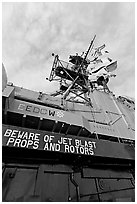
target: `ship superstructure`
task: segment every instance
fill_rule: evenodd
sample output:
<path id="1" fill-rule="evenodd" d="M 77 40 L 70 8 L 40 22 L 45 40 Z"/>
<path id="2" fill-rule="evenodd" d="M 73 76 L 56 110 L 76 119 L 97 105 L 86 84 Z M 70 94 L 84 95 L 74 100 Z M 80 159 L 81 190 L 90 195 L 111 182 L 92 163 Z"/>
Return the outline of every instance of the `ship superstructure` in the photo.
<path id="1" fill-rule="evenodd" d="M 43 201 L 47 202 L 52 201 L 64 201 L 68 202 L 79 201 L 134 201 L 134 174 L 135 118 L 135 104 L 133 100 L 123 96 L 117 97 L 108 89 L 108 83 L 111 77 L 115 77 L 115 71 L 118 63 L 107 56 L 107 62 L 103 62 L 102 54 L 106 45 L 94 48 L 95 35 L 87 51 L 81 55 L 70 55 L 68 63 L 61 60 L 58 55 L 54 54 L 54 61 L 48 81 L 56 81 L 60 83 L 59 90 L 49 95 L 45 93 L 33 91 L 5 83 L 5 76 L 2 96 L 3 144 L 3 201 Z M 106 55 L 108 50 L 104 50 Z"/>

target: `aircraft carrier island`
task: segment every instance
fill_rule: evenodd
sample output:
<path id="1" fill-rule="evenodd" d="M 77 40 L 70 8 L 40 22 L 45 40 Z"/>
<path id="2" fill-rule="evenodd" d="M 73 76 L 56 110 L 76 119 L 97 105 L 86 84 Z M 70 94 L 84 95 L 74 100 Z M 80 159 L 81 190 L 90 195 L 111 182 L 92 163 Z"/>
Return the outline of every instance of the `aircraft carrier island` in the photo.
<path id="1" fill-rule="evenodd" d="M 125 96 L 115 96 L 108 86 L 110 80 L 115 80 L 117 66 L 117 62 L 108 57 L 109 53 L 105 48 L 105 44 L 99 47 L 94 47 L 95 36 L 93 37 L 86 52 L 81 54 L 70 55 L 68 62 L 61 60 L 57 54 L 52 54 L 54 59 L 50 75 L 48 79 L 51 83 L 55 80 L 59 85 L 59 89 L 55 92 L 50 94 L 33 91 L 20 87 L 8 82 L 4 65 L 3 68 L 2 101 L 2 173 L 2 201 L 7 202 L 134 202 L 135 188 L 135 173 L 134 169 L 135 155 L 135 103 L 133 99 Z"/>

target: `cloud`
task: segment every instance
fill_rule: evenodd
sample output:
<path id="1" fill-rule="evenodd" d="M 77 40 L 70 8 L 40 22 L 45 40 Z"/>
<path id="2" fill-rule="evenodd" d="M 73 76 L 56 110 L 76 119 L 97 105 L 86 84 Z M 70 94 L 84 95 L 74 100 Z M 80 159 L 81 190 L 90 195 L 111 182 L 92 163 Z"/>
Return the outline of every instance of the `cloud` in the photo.
<path id="1" fill-rule="evenodd" d="M 68 60 L 69 55 L 77 52 L 81 53 L 86 50 L 95 33 L 97 37 L 95 42 L 97 46 L 105 43 L 108 49 L 111 53 L 118 61 L 118 68 L 117 72 L 118 76 L 110 82 L 110 89 L 120 95 L 128 95 L 134 98 L 134 90 L 135 58 L 134 53 L 135 45 L 135 21 L 134 16 L 135 14 L 134 3 L 106 2 L 99 2 L 95 3 L 91 2 L 71 2 L 67 3 L 61 2 L 57 3 L 3 3 L 3 17 L 2 21 L 3 28 L 2 32 L 3 36 L 3 61 L 8 74 L 8 80 L 13 82 L 16 85 L 22 86 L 22 87 L 39 91 L 52 91 L 56 89 L 56 85 L 45 80 L 45 78 L 49 76 L 52 65 L 52 60 L 51 53 L 54 52 L 59 54 L 61 59 Z"/>

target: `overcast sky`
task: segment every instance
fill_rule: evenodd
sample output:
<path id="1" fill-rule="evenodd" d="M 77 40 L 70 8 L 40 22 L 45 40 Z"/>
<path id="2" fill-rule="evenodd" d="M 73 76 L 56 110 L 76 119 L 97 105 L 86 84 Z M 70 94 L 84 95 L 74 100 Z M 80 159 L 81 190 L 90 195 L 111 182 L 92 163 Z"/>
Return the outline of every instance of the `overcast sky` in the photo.
<path id="1" fill-rule="evenodd" d="M 75 3 L 71 2 L 67 3 L 63 2 L 61 3 L 54 2 L 56 3 L 8 3 L 4 2 L 2 9 L 3 12 L 2 17 L 2 44 L 2 54 L 3 62 L 7 72 L 8 77 L 8 81 L 13 82 L 15 85 L 38 91 L 42 91 L 46 93 L 53 92 L 56 90 L 56 84 L 48 81 L 44 79 L 49 76 L 52 67 L 53 57 L 51 56 L 52 52 L 59 54 L 61 59 L 68 60 L 68 56 L 77 52 L 80 54 L 84 51 L 86 51 L 91 40 L 96 33 L 96 37 L 95 45 L 99 46 L 105 43 L 107 49 L 111 54 L 112 57 L 118 61 L 117 76 L 116 78 L 112 78 L 108 85 L 109 87 L 116 95 L 126 95 L 131 97 L 135 97 L 135 3 L 105 2 L 106 3 L 100 2 L 95 3 L 91 2 L 85 3 L 79 2 Z"/>

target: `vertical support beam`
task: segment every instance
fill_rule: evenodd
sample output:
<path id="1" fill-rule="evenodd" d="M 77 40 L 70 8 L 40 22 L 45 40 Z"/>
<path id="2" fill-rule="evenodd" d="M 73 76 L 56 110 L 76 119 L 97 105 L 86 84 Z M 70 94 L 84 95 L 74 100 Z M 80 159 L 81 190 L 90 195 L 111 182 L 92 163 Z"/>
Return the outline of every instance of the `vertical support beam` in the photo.
<path id="1" fill-rule="evenodd" d="M 4 112 L 4 117 L 3 115 L 4 119 L 4 123 L 7 124 L 7 112 L 8 111 Z"/>
<path id="2" fill-rule="evenodd" d="M 44 167 L 43 169 L 44 165 L 40 165 L 38 169 L 38 171 L 36 176 L 37 180 L 36 178 L 35 188 L 35 192 L 34 190 L 35 196 L 40 196 L 40 200 L 41 202 L 44 201 L 43 198 L 43 189 L 44 191 L 43 187 L 43 183 L 44 171 Z"/>
<path id="3" fill-rule="evenodd" d="M 59 133 L 61 133 L 62 128 L 64 127 L 64 123 L 62 123 Z"/>
<path id="4" fill-rule="evenodd" d="M 43 119 L 44 118 L 40 118 L 38 125 L 38 131 L 40 129 Z"/>
<path id="5" fill-rule="evenodd" d="M 78 132 L 77 136 L 79 136 L 81 133 L 83 129 L 83 128 L 82 126 Z"/>
<path id="6" fill-rule="evenodd" d="M 67 129 L 65 134 L 67 135 L 69 130 L 71 126 L 71 123 L 68 128 L 69 129 Z"/>
<path id="7" fill-rule="evenodd" d="M 25 127 L 26 115 L 24 113 L 22 120 L 22 127 Z"/>
<path id="8" fill-rule="evenodd" d="M 70 174 L 70 180 L 76 188 L 76 193 L 78 203 L 80 200 L 80 193 L 79 186 L 74 179 L 74 174 L 72 174 L 74 173 Z"/>
<path id="9" fill-rule="evenodd" d="M 100 199 L 98 186 L 98 180 L 99 179 L 95 178 L 95 183 L 97 192 L 99 203 L 101 200 Z"/>
<path id="10" fill-rule="evenodd" d="M 57 125 L 58 121 L 55 121 L 54 125 L 53 126 L 52 132 L 54 132 Z"/>

